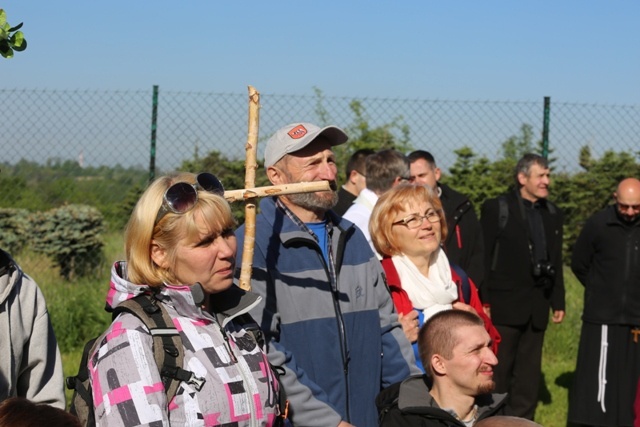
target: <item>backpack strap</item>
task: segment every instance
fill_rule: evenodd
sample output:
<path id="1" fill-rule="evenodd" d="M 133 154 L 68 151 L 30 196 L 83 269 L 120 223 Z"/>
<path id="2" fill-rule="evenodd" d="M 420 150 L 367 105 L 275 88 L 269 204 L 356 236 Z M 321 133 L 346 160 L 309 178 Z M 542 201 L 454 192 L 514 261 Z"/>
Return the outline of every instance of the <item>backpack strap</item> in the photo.
<path id="1" fill-rule="evenodd" d="M 507 200 L 505 196 L 502 195 L 498 197 L 499 210 L 498 227 L 500 233 L 503 231 L 507 223 L 509 215 Z"/>
<path id="2" fill-rule="evenodd" d="M 122 312 L 128 312 L 138 317 L 150 331 L 153 339 L 153 351 L 155 361 L 160 373 L 167 397 L 168 404 L 176 393 L 180 383 L 183 381 L 191 385 L 199 392 L 202 388 L 207 379 L 196 376 L 193 372 L 183 369 L 184 359 L 182 348 L 182 341 L 180 336 L 163 304 L 158 304 L 158 300 L 151 295 L 141 294 L 118 305 L 113 312 L 114 319 Z"/>
<path id="3" fill-rule="evenodd" d="M 498 258 L 499 254 L 499 243 L 498 238 L 502 233 L 506 226 L 508 219 L 509 215 L 509 211 L 506 196 L 502 195 L 497 198 L 498 202 L 498 234 L 496 238 L 492 252 L 491 271 L 494 271 L 497 265 Z"/>
<path id="4" fill-rule="evenodd" d="M 89 372 L 88 365 L 89 357 L 100 343 L 97 336 L 87 342 L 84 346 L 82 356 L 77 375 L 66 377 L 65 382 L 67 389 L 74 390 L 70 405 L 69 412 L 74 415 L 79 419 L 82 426 L 95 426 L 95 415 L 93 409 L 93 399 L 89 379 Z"/>
<path id="5" fill-rule="evenodd" d="M 461 267 L 453 263 L 450 263 L 450 267 L 452 271 L 452 279 L 456 282 L 456 275 L 460 282 L 455 284 L 459 284 L 459 290 L 462 296 L 463 302 L 470 305 L 471 299 L 471 287 L 468 275 Z"/>

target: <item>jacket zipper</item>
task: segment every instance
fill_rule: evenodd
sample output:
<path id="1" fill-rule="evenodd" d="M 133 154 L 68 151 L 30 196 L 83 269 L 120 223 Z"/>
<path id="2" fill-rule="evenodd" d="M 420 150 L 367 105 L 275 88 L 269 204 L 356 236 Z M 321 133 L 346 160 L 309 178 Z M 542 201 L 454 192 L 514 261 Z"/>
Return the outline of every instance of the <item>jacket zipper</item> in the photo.
<path id="1" fill-rule="evenodd" d="M 339 291 L 337 287 L 337 282 L 332 281 L 329 268 L 320 250 L 318 254 L 325 268 L 325 271 L 330 282 L 332 299 L 339 333 L 339 337 L 341 356 L 343 363 L 343 370 L 345 382 L 346 402 L 345 400 L 346 410 L 346 421 L 350 423 L 350 409 L 349 386 L 349 376 L 347 346 L 347 342 L 343 316 L 339 303 Z M 337 279 L 337 272 L 336 270 L 336 281 Z M 329 248 L 330 251 L 333 248 Z"/>

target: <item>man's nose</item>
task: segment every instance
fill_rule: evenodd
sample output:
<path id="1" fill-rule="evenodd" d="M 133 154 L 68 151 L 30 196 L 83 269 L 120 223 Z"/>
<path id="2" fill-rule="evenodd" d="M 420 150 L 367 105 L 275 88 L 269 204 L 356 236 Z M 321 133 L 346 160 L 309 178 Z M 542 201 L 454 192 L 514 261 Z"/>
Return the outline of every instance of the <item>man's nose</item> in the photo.
<path id="1" fill-rule="evenodd" d="M 490 364 L 488 365 L 494 366 L 498 364 L 498 360 L 496 355 L 495 354 L 491 349 L 487 347 L 485 350 L 485 363 Z"/>
<path id="2" fill-rule="evenodd" d="M 335 180 L 336 178 L 337 173 L 337 169 L 334 164 L 328 162 L 324 162 L 321 167 L 320 170 L 320 176 L 322 179 L 331 180 Z"/>

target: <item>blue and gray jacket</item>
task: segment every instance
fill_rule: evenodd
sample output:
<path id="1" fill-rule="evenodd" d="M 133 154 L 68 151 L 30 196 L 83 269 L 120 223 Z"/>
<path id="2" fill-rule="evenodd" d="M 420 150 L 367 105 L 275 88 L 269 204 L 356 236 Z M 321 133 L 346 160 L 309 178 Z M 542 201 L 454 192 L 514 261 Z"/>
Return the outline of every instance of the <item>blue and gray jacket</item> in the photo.
<path id="1" fill-rule="evenodd" d="M 329 211 L 326 218 L 330 221 L 331 250 L 336 269 L 330 269 L 315 238 L 285 214 L 284 210 L 276 205 L 274 197 L 261 200 L 257 222 L 251 286 L 252 291 L 262 296 L 262 301 L 251 313 L 265 333 L 268 344 L 268 356 L 271 363 L 286 368 L 281 380 L 290 402 L 290 416 L 294 425 L 311 426 L 336 426 L 343 420 L 358 426 L 377 426 L 376 396 L 381 389 L 420 371 L 416 366 L 410 343 L 406 339 L 398 321 L 380 263 L 374 255 L 361 231 L 353 224 Z M 237 230 L 239 261 L 242 256 L 244 229 L 244 225 Z"/>

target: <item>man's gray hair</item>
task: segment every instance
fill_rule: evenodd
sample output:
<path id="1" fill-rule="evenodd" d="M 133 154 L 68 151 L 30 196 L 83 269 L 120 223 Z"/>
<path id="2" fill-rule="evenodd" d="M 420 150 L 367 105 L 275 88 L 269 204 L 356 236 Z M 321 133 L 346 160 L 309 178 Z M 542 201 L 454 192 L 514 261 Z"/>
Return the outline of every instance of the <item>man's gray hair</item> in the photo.
<path id="1" fill-rule="evenodd" d="M 528 177 L 530 173 L 530 170 L 533 164 L 537 164 L 544 169 L 549 169 L 549 164 L 547 158 L 537 154 L 532 153 L 528 153 L 523 155 L 521 159 L 518 162 L 515 168 L 514 175 L 515 182 L 517 187 L 520 187 L 519 183 L 518 176 L 521 173 Z"/>

